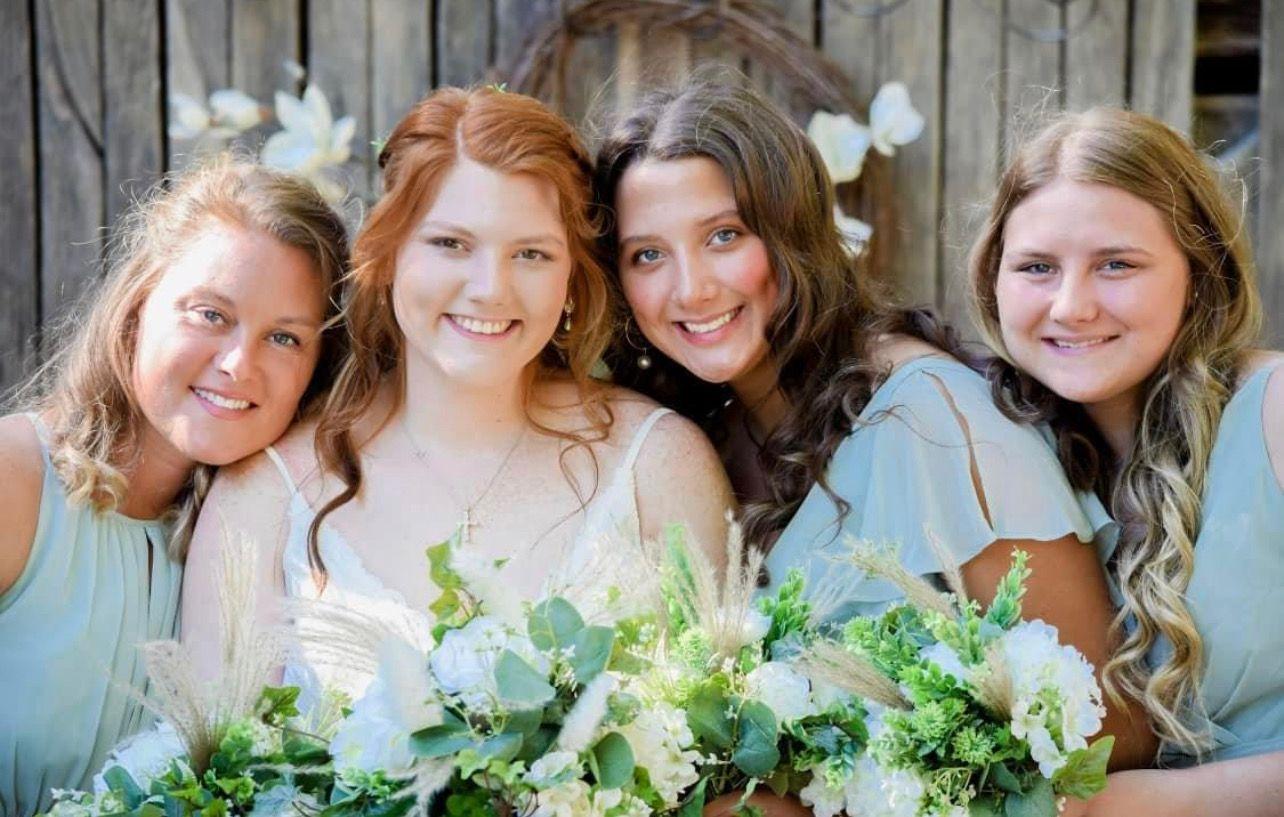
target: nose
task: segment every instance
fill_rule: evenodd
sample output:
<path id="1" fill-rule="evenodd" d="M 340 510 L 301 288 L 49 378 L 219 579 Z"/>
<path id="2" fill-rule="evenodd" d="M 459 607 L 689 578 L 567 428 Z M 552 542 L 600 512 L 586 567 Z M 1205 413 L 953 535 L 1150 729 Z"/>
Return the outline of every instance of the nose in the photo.
<path id="1" fill-rule="evenodd" d="M 234 381 L 241 382 L 249 380 L 255 375 L 258 364 L 255 343 L 244 333 L 236 333 L 229 336 L 222 349 L 217 363 L 219 371 L 225 374 Z"/>
<path id="2" fill-rule="evenodd" d="M 1070 272 L 1062 276 L 1053 298 L 1048 316 L 1054 321 L 1065 324 L 1080 323 L 1090 321 L 1097 316 L 1098 304 L 1092 278 L 1089 274 L 1078 272 Z"/>
<path id="3" fill-rule="evenodd" d="M 717 290 L 717 284 L 711 269 L 703 257 L 698 253 L 685 253 L 676 258 L 677 277 L 675 291 L 675 298 L 679 305 L 686 307 L 698 305 L 711 299 Z"/>
<path id="4" fill-rule="evenodd" d="M 511 282 L 510 260 L 495 253 L 478 253 L 468 271 L 468 280 L 466 286 L 466 295 L 470 301 L 481 304 L 499 304 L 505 302 Z"/>

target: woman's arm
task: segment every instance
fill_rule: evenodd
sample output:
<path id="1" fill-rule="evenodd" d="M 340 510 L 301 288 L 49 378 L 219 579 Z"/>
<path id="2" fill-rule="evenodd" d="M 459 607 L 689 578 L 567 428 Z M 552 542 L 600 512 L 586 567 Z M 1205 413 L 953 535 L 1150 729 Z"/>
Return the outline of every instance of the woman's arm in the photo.
<path id="1" fill-rule="evenodd" d="M 219 575 L 222 553 L 227 536 L 247 536 L 254 544 L 258 559 L 256 570 L 256 620 L 264 627 L 281 622 L 281 600 L 284 595 L 284 579 L 281 558 L 287 532 L 289 493 L 280 475 L 265 454 L 260 453 L 220 470 L 203 507 L 194 532 L 186 565 L 181 603 L 182 641 L 191 648 L 199 675 L 204 678 L 215 678 L 221 670 Z"/>
<path id="2" fill-rule="evenodd" d="M 29 419 L 18 414 L 0 418 L 0 484 L 5 487 L 0 493 L 0 519 L 5 520 L 0 526 L 0 598 L 13 586 L 23 572 L 29 558 L 37 525 L 42 486 L 43 466 L 39 439 Z"/>
<path id="3" fill-rule="evenodd" d="M 730 485 L 718 456 L 706 436 L 690 421 L 676 414 L 661 417 L 646 440 L 634 466 L 640 520 L 644 539 L 660 538 L 668 524 L 681 523 L 720 572 L 726 567 L 727 514 L 734 506 Z"/>
<path id="4" fill-rule="evenodd" d="M 1183 769 L 1147 769 L 1114 773 L 1108 776 L 1106 790 L 1089 801 L 1071 801 L 1060 817 L 1208 817 L 1276 817 L 1284 812 L 1284 750 L 1270 753 L 1210 763 Z"/>

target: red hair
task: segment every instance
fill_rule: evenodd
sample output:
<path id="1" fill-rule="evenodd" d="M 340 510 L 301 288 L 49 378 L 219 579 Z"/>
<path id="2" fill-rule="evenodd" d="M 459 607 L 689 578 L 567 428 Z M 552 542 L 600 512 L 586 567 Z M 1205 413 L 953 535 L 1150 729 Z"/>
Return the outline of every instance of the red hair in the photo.
<path id="1" fill-rule="evenodd" d="M 345 317 L 351 345 L 321 415 L 316 434 L 316 454 L 323 469 L 342 478 L 346 488 L 321 508 L 309 529 L 309 561 L 320 583 L 326 579 L 316 540 L 322 518 L 357 495 L 363 474 L 351 430 L 370 408 L 386 375 L 398 374 L 392 416 L 404 400 L 404 338 L 390 305 L 397 255 L 429 209 L 445 176 L 462 157 L 507 174 L 527 174 L 550 183 L 557 193 L 573 265 L 567 294 L 576 307 L 570 331 L 560 329 L 538 359 L 535 377 L 568 374 L 578 387 L 590 421 L 589 434 L 565 434 L 532 422 L 537 429 L 580 445 L 606 438 L 612 421 L 602 387 L 589 374 L 609 343 L 614 324 L 610 286 L 596 247 L 602 228 L 594 207 L 591 190 L 592 161 L 571 125 L 533 98 L 487 86 L 472 89 L 442 88 L 422 100 L 397 124 L 378 158 L 383 174 L 383 193 L 354 242 Z"/>

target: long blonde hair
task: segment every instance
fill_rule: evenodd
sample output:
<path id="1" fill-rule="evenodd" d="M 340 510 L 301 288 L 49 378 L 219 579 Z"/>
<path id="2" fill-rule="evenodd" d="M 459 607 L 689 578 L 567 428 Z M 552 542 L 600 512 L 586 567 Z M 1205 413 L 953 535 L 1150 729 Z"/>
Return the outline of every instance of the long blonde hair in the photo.
<path id="1" fill-rule="evenodd" d="M 615 307 L 596 244 L 603 228 L 591 198 L 592 163 L 573 127 L 534 98 L 487 86 L 468 89 L 443 87 L 419 102 L 394 128 L 378 159 L 383 173 L 383 193 L 354 241 L 350 296 L 343 309 L 351 350 L 342 363 L 316 429 L 316 452 L 323 471 L 338 476 L 345 488 L 320 508 L 309 529 L 309 563 L 319 584 L 327 581 L 317 539 L 325 516 L 355 498 L 363 482 L 362 466 L 352 428 L 371 410 L 386 377 L 397 387 L 387 422 L 404 400 L 404 337 L 390 305 L 397 255 L 429 209 L 446 174 L 463 157 L 507 174 L 528 174 L 551 184 L 557 193 L 573 265 L 567 294 L 575 309 L 569 330 L 560 328 L 536 361 L 536 378 L 567 374 L 575 383 L 590 426 L 584 433 L 565 432 L 540 425 L 531 416 L 532 389 L 526 390 L 527 418 L 538 431 L 567 440 L 571 448 L 607 438 L 613 420 L 603 386 L 590 373 L 610 341 L 615 323 Z"/>
<path id="2" fill-rule="evenodd" d="M 1059 457 L 1075 487 L 1097 490 L 1122 526 L 1119 545 L 1110 569 L 1123 595 L 1123 605 L 1112 623 L 1112 634 L 1120 645 L 1103 670 L 1104 683 L 1114 701 L 1128 696 L 1142 703 L 1158 738 L 1199 754 L 1210 741 L 1199 695 L 1204 656 L 1202 639 L 1183 597 L 1192 574 L 1208 464 L 1222 412 L 1234 389 L 1244 355 L 1258 337 L 1262 319 L 1251 254 L 1242 227 L 1242 208 L 1234 207 L 1211 164 L 1182 135 L 1152 117 L 1109 107 L 1061 116 L 1038 133 L 1017 154 L 1003 176 L 984 230 L 973 246 L 969 263 L 970 291 L 974 318 L 986 340 L 1000 354 L 989 372 L 997 401 L 1016 417 L 1048 421 L 1056 434 Z M 1027 195 L 1059 178 L 1114 186 L 1142 199 L 1164 214 L 1190 266 L 1190 301 L 1180 329 L 1161 366 L 1145 381 L 1142 414 L 1130 454 L 1119 464 L 1079 404 L 1060 399 L 1015 366 L 1002 341 L 995 292 L 1007 216 Z M 1145 657 L 1161 635 L 1172 645 L 1172 654 L 1151 672 Z M 1125 625 L 1130 618 L 1137 624 L 1131 633 Z"/>
<path id="3" fill-rule="evenodd" d="M 331 378 L 343 338 L 333 323 L 337 319 L 340 287 L 348 256 L 346 229 L 341 219 L 308 182 L 223 154 L 174 177 L 167 191 L 159 184 L 124 216 L 115 233 L 105 282 L 91 291 L 54 332 L 54 353 L 14 397 L 15 405 L 47 417 L 51 461 L 72 502 L 88 503 L 101 512 L 114 510 L 126 497 L 129 482 L 122 470 L 136 454 L 145 422 L 134 393 L 132 376 L 140 308 L 171 262 L 198 234 L 218 222 L 261 231 L 288 245 L 303 250 L 313 262 L 326 295 L 326 323 L 318 365 L 300 403 L 300 414 L 307 413 Z M 199 508 L 211 483 L 215 468 L 198 465 L 167 515 L 172 527 L 167 549 L 174 560 L 184 559 Z"/>

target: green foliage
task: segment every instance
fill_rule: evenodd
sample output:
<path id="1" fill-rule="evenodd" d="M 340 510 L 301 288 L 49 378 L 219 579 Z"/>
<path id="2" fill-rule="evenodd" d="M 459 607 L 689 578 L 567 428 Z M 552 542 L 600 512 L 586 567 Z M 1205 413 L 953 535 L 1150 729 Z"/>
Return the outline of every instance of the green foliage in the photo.
<path id="1" fill-rule="evenodd" d="M 804 598 L 804 578 L 802 572 L 796 568 L 790 570 L 774 596 L 765 596 L 758 601 L 759 611 L 771 618 L 771 625 L 764 641 L 768 646 L 788 637 L 809 633 L 812 607 Z"/>
<path id="2" fill-rule="evenodd" d="M 448 540 L 426 549 L 430 570 L 430 579 L 440 592 L 437 598 L 428 607 L 439 623 L 438 627 L 448 626 L 457 614 L 463 611 L 463 600 L 461 593 L 464 589 L 464 583 L 461 577 L 450 565 L 450 554 L 453 546 L 457 546 L 459 537 L 458 533 Z M 434 633 L 439 642 L 440 633 Z"/>
<path id="3" fill-rule="evenodd" d="M 738 711 L 736 740 L 731 757 L 732 762 L 745 774 L 752 778 L 764 777 L 772 772 L 780 761 L 781 756 L 777 744 L 777 725 L 775 715 L 767 705 L 755 700 L 747 700 L 741 704 Z"/>
<path id="4" fill-rule="evenodd" d="M 635 768 L 635 760 L 630 744 L 619 732 L 610 732 L 593 747 L 592 755 L 597 781 L 603 788 L 618 788 L 632 780 Z"/>
<path id="5" fill-rule="evenodd" d="M 1085 749 L 1080 749 L 1070 754 L 1065 765 L 1054 775 L 1053 784 L 1059 793 L 1086 800 L 1104 790 L 1106 783 L 1107 764 L 1114 744 L 1114 736 L 1104 736 L 1094 741 Z"/>

